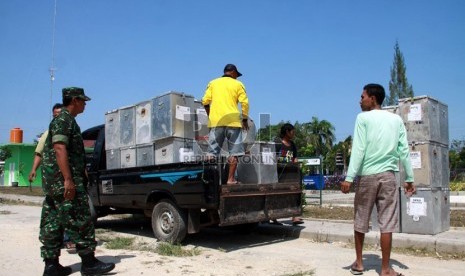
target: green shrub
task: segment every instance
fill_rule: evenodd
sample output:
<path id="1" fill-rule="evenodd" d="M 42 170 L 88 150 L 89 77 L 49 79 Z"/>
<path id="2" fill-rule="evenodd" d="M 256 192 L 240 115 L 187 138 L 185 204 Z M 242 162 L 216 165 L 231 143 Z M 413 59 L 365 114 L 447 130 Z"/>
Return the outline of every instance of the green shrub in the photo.
<path id="1" fill-rule="evenodd" d="M 450 182 L 450 187 L 451 191 L 465 191 L 465 182 L 457 182 L 453 181 L 455 182 Z"/>

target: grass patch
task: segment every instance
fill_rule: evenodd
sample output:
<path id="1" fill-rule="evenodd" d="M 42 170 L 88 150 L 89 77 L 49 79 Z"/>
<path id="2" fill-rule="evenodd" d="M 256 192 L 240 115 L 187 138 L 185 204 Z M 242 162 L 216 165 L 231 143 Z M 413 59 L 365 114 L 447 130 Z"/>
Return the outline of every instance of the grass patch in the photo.
<path id="1" fill-rule="evenodd" d="M 108 249 L 133 250 L 150 252 L 158 254 L 162 256 L 187 257 L 200 255 L 201 251 L 197 248 L 193 248 L 189 249 L 178 244 L 172 244 L 163 242 L 155 243 L 148 243 L 140 239 L 136 239 L 135 237 L 125 237 L 113 235 L 112 230 L 100 230 L 96 232 L 97 238 L 99 241 L 104 243 L 104 247 Z"/>
<path id="2" fill-rule="evenodd" d="M 105 245 L 106 248 L 109 249 L 115 249 L 113 250 L 122 249 L 132 249 L 132 246 L 134 242 L 135 238 L 123 237 L 115 237 L 117 238 L 110 239 Z"/>
<path id="3" fill-rule="evenodd" d="M 328 206 L 322 206 L 308 205 L 304 207 L 302 216 L 305 218 L 329 219 L 332 220 L 353 220 L 354 214 L 353 207 L 344 207 L 332 206 L 326 207 Z"/>
<path id="4" fill-rule="evenodd" d="M 450 219 L 450 226 L 455 227 L 465 227 L 465 210 L 451 210 Z"/>
<path id="5" fill-rule="evenodd" d="M 2 211 L 4 210 L 0 211 L 0 215 L 7 215 L 12 213 L 9 211 Z"/>
<path id="6" fill-rule="evenodd" d="M 295 273 L 280 275 L 283 276 L 310 276 L 315 275 L 315 271 L 313 270 L 309 270 L 307 271 L 303 271 Z"/>
<path id="7" fill-rule="evenodd" d="M 465 191 L 465 182 L 460 182 L 452 181 L 454 182 L 450 182 L 450 187 L 451 191 Z"/>
<path id="8" fill-rule="evenodd" d="M 184 249 L 181 245 L 177 244 L 173 244 L 164 242 L 160 242 L 156 249 L 156 253 L 157 253 L 163 256 L 170 256 L 181 257 L 196 256 L 200 254 L 201 252 L 200 250 L 196 248 L 188 249 Z"/>

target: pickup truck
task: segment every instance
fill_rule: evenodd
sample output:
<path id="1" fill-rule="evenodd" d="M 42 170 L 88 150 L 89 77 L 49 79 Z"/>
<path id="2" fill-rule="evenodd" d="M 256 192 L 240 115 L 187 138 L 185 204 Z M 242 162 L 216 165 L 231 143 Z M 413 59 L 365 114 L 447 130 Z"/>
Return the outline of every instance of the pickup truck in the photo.
<path id="1" fill-rule="evenodd" d="M 302 189 L 300 168 L 299 164 L 277 164 L 278 183 L 263 184 L 247 183 L 225 186 L 228 167 L 223 160 L 190 162 L 106 170 L 105 131 L 105 124 L 85 130 L 82 134 L 86 151 L 86 165 L 88 173 L 88 189 L 91 212 L 94 219 L 113 213 L 142 213 L 150 219 L 154 235 L 158 240 L 175 243 L 179 243 L 189 234 L 199 232 L 201 228 L 209 226 L 234 227 L 243 231 L 250 230 L 260 222 L 300 215 L 302 211 L 301 204 Z"/>

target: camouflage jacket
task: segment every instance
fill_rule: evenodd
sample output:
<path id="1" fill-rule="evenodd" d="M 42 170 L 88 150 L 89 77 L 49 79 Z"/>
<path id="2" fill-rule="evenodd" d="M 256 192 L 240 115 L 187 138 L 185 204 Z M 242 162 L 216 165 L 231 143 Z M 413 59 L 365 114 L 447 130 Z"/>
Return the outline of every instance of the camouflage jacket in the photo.
<path id="1" fill-rule="evenodd" d="M 53 144 L 58 143 L 63 143 L 66 147 L 68 155 L 68 160 L 72 176 L 76 186 L 76 191 L 85 191 L 85 154 L 83 141 L 80 129 L 74 117 L 73 117 L 65 107 L 60 114 L 52 120 L 49 126 L 49 134 L 45 143 L 43 155 L 42 168 L 42 172 L 44 179 L 43 189 L 46 195 L 56 196 L 64 194 L 64 179 L 57 163 L 57 160 Z"/>

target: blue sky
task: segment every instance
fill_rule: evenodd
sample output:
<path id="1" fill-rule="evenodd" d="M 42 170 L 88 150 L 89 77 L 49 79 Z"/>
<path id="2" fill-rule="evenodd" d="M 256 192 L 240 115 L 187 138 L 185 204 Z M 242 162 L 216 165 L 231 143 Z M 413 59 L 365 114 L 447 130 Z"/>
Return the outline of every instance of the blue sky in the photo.
<path id="1" fill-rule="evenodd" d="M 189 93 L 200 99 L 208 82 L 221 75 L 224 64 L 235 63 L 243 75 L 240 79 L 245 85 L 249 97 L 251 117 L 258 119 L 259 113 L 270 113 L 272 124 L 280 121 L 307 122 L 314 116 L 321 120 L 327 120 L 335 126 L 337 139 L 342 140 L 352 134 L 355 117 L 360 112 L 359 101 L 362 88 L 366 83 L 380 83 L 388 90 L 395 43 L 398 41 L 407 66 L 407 76 L 416 96 L 428 95 L 448 105 L 450 139 L 465 139 L 465 0 L 428 1 L 391 0 L 387 1 L 260 0 L 212 1 L 149 0 L 143 1 L 115 0 L 83 1 L 57 0 L 54 55 L 55 79 L 52 87 L 48 70 L 52 64 L 52 49 L 54 0 L 31 1 L 21 0 L 10 1 L 2 0 L 0 4 L 0 143 L 8 143 L 10 131 L 15 126 L 24 130 L 24 142 L 31 143 L 34 137 L 49 126 L 51 103 L 61 102 L 61 88 L 71 86 L 82 86 L 93 101 L 88 102 L 85 113 L 76 118 L 82 130 L 103 123 L 106 111 L 147 100 L 171 90 Z"/>

